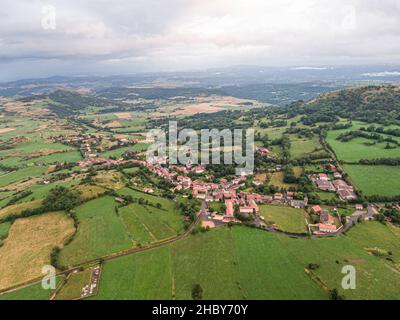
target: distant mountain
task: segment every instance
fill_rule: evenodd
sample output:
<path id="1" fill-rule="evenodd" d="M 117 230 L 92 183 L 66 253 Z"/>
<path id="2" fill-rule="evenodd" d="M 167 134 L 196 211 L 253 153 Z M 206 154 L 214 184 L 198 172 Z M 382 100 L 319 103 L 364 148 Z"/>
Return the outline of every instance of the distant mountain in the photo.
<path id="1" fill-rule="evenodd" d="M 114 87 L 144 86 L 161 87 L 176 87 L 217 89 L 223 87 L 240 87 L 252 85 L 269 85 L 294 84 L 322 82 L 335 86 L 348 86 L 358 84 L 369 84 L 400 83 L 400 66 L 392 65 L 382 65 L 378 66 L 342 66 L 338 67 L 324 66 L 265 67 L 261 66 L 238 66 L 223 68 L 182 72 L 142 73 L 111 76 L 92 76 L 88 75 L 74 76 L 58 76 L 42 79 L 30 79 L 4 83 L 0 83 L 0 96 L 25 96 L 36 94 L 48 93 L 57 89 L 74 88 L 84 88 L 97 91 L 103 89 Z"/>

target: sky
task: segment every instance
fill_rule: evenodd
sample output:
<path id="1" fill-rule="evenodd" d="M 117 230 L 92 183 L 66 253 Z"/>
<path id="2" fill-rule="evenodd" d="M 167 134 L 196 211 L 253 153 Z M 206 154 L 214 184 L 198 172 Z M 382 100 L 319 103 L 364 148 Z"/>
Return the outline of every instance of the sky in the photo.
<path id="1" fill-rule="evenodd" d="M 141 72 L 197 70 L 235 65 L 284 66 L 327 66 L 359 64 L 400 64 L 400 0 L 181 0 L 0 0 L 0 80 L 9 80 L 57 75 L 95 75 L 130 74 Z"/>

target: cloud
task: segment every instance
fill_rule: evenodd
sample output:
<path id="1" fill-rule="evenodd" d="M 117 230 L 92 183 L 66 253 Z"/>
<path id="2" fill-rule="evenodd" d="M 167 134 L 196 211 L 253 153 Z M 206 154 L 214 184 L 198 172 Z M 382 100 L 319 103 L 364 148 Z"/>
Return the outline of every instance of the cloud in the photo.
<path id="1" fill-rule="evenodd" d="M 0 67 L 5 67 L 5 72 L 12 72 L 12 64 L 16 67 L 25 66 L 27 75 L 32 75 L 48 63 L 52 68 L 42 72 L 50 74 L 68 72 L 85 70 L 89 72 L 97 65 L 99 73 L 123 70 L 127 72 L 216 67 L 237 64 L 284 65 L 298 65 L 311 66 L 359 63 L 400 63 L 400 6 L 397 0 L 380 1 L 376 0 L 209 0 L 137 0 L 133 1 L 79 0 L 23 0 L 17 1 L 3 0 L 0 9 Z M 56 12 L 56 30 L 43 30 L 41 22 L 43 18 L 42 8 L 47 5 L 55 6 Z"/>
<path id="2" fill-rule="evenodd" d="M 363 73 L 362 76 L 367 77 L 383 77 L 400 76 L 400 72 L 398 71 L 386 71 L 382 72 L 377 72 L 367 73 Z"/>

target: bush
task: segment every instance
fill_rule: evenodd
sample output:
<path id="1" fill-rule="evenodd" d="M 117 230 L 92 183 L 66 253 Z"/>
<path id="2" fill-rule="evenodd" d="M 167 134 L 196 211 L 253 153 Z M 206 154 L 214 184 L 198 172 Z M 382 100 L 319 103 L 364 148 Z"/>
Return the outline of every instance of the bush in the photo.
<path id="1" fill-rule="evenodd" d="M 202 287 L 198 284 L 195 284 L 192 289 L 192 296 L 193 300 L 201 300 L 203 297 L 203 291 Z"/>
<path id="2" fill-rule="evenodd" d="M 43 207 L 48 211 L 59 211 L 63 210 L 68 211 L 72 209 L 78 205 L 82 202 L 79 191 L 71 190 L 62 186 L 57 186 L 49 191 L 49 193 L 43 202 Z"/>

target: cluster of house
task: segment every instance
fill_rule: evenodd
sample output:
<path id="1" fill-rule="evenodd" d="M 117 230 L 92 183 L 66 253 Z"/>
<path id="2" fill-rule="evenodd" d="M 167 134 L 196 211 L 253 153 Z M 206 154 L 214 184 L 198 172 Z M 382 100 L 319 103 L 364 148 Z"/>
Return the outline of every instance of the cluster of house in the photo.
<path id="1" fill-rule="evenodd" d="M 347 217 L 347 222 L 349 222 L 353 219 L 357 219 L 357 221 L 360 217 L 367 221 L 373 220 L 375 215 L 377 215 L 379 213 L 377 209 L 374 205 L 370 204 L 368 205 L 366 209 L 360 204 L 356 204 L 355 207 L 356 211 L 350 216 L 352 217 Z"/>
<path id="2" fill-rule="evenodd" d="M 331 181 L 331 180 L 327 174 L 323 173 L 318 174 L 317 177 L 314 177 L 314 181 L 316 185 L 319 189 L 323 191 L 327 191 L 336 192 L 339 197 L 343 200 L 353 200 L 357 198 L 356 194 L 355 194 L 353 186 L 349 185 L 342 179 L 342 175 L 338 172 L 333 173 L 335 179 Z"/>
<path id="3" fill-rule="evenodd" d="M 322 209 L 319 205 L 316 205 L 311 208 L 312 212 L 319 216 L 319 222 L 317 225 L 317 231 L 314 233 L 319 234 L 334 233 L 338 232 L 341 227 L 338 228 L 335 222 L 335 218 L 326 211 Z M 378 214 L 378 210 L 376 208 L 373 204 L 369 204 L 365 210 L 362 204 L 355 204 L 355 212 L 351 216 L 347 216 L 346 219 L 347 223 L 358 220 L 359 218 L 363 218 L 363 219 L 368 221 L 374 219 L 374 216 Z M 336 211 L 336 208 L 333 209 Z"/>
<path id="4" fill-rule="evenodd" d="M 336 226 L 334 217 L 331 215 L 326 211 L 322 210 L 322 208 L 318 205 L 314 205 L 311 209 L 313 213 L 319 216 L 320 221 L 317 226 L 319 230 L 315 233 L 336 233 L 337 231 L 337 226 Z"/>
<path id="5" fill-rule="evenodd" d="M 203 200 L 208 203 L 213 202 L 223 202 L 225 205 L 225 212 L 221 214 L 213 213 L 212 215 L 214 219 L 225 223 L 238 221 L 235 218 L 236 206 L 237 212 L 244 216 L 254 215 L 258 215 L 259 211 L 258 203 L 271 203 L 278 204 L 287 203 L 295 208 L 305 208 L 308 203 L 308 199 L 298 200 L 294 200 L 295 192 L 278 193 L 278 192 L 273 195 L 262 195 L 255 193 L 238 192 L 238 189 L 243 186 L 246 179 L 245 175 L 236 177 L 230 181 L 224 178 L 219 179 L 218 182 L 207 182 L 197 179 L 193 180 L 185 174 L 194 173 L 202 173 L 206 170 L 204 166 L 191 166 L 190 164 L 185 166 L 171 165 L 167 168 L 155 163 L 157 161 L 147 161 L 145 165 L 148 169 L 163 178 L 170 182 L 175 186 L 170 191 L 175 192 L 182 190 L 191 190 L 193 198 Z M 205 178 L 212 178 L 210 175 Z"/>
<path id="6" fill-rule="evenodd" d="M 83 158 L 88 159 L 92 159 L 98 157 L 98 152 L 102 152 L 108 149 L 106 146 L 111 147 L 120 147 L 124 146 L 133 145 L 140 141 L 136 139 L 132 139 L 102 135 L 98 134 L 80 134 L 76 136 L 70 136 L 66 137 L 62 136 L 55 138 L 55 141 L 61 143 L 79 148 Z"/>
<path id="7" fill-rule="evenodd" d="M 100 135 L 88 134 L 80 134 L 76 136 L 70 136 L 66 137 L 62 136 L 55 138 L 55 141 L 61 143 L 79 148 L 81 153 L 84 158 L 95 158 L 97 155 L 95 149 L 101 144 L 102 140 L 107 138 Z"/>

